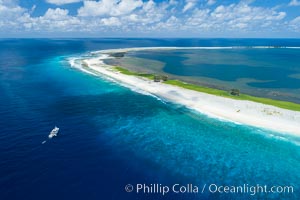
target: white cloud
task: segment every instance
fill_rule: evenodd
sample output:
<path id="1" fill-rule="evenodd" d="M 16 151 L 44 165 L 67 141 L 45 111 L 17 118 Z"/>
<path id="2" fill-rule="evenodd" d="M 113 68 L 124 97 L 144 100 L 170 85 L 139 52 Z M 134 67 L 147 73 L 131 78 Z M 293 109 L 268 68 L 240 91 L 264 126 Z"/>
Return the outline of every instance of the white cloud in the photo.
<path id="1" fill-rule="evenodd" d="M 118 18 L 114 17 L 109 17 L 111 18 L 107 18 L 101 19 L 101 21 L 104 25 L 109 26 L 120 26 L 121 24 L 120 20 Z"/>
<path id="2" fill-rule="evenodd" d="M 296 0 L 291 0 L 291 3 L 290 1 L 289 6 L 300 6 L 300 1 Z"/>
<path id="3" fill-rule="evenodd" d="M 177 5 L 178 4 L 177 0 L 169 0 L 168 4 L 171 5 Z"/>
<path id="4" fill-rule="evenodd" d="M 65 20 L 68 16 L 69 11 L 65 9 L 58 8 L 54 9 L 49 8 L 44 15 L 43 18 L 51 20 Z"/>
<path id="5" fill-rule="evenodd" d="M 113 7 L 114 2 L 110 0 L 103 0 L 99 2 L 93 1 L 84 1 L 84 5 L 78 11 L 78 15 L 81 16 L 97 16 L 106 15 L 110 13 Z"/>
<path id="6" fill-rule="evenodd" d="M 122 15 L 131 13 L 131 12 L 137 8 L 141 7 L 143 4 L 142 0 L 121 0 L 117 5 L 116 3 L 116 7 L 114 11 L 116 15 Z"/>
<path id="7" fill-rule="evenodd" d="M 7 7 L 17 6 L 17 0 L 0 0 L 0 5 L 9 6 Z"/>
<path id="8" fill-rule="evenodd" d="M 300 16 L 297 17 L 291 21 L 292 24 L 296 24 L 300 25 Z"/>
<path id="9" fill-rule="evenodd" d="M 186 3 L 182 11 L 183 12 L 185 12 L 195 7 L 197 3 L 197 1 L 195 0 L 186 0 Z"/>
<path id="10" fill-rule="evenodd" d="M 14 7 L 8 7 L 0 4 L 0 17 L 7 18 L 8 18 L 20 15 L 24 13 L 25 11 L 26 10 L 18 6 Z"/>
<path id="11" fill-rule="evenodd" d="M 164 34 L 171 34 L 178 36 L 188 34 L 198 35 L 204 33 L 214 36 L 214 34 L 225 35 L 239 34 L 243 32 L 250 34 L 257 32 L 264 32 L 269 33 L 282 31 L 282 27 L 286 27 L 287 31 L 300 32 L 300 17 L 290 20 L 286 16 L 287 14 L 278 8 L 276 9 L 251 5 L 252 0 L 243 0 L 239 3 L 225 4 L 220 3 L 214 7 L 208 5 L 211 0 L 202 0 L 201 2 L 194 0 L 179 1 L 171 0 L 160 2 L 152 0 L 110 0 L 84 1 L 82 7 L 78 9 L 78 15 L 71 15 L 67 9 L 57 8 L 49 8 L 42 16 L 36 17 L 31 16 L 35 6 L 30 9 L 23 8 L 18 5 L 16 0 L 0 0 L 0 34 L 29 32 L 34 33 L 73 33 L 100 34 L 105 33 L 117 36 L 124 35 L 141 35 L 146 34 L 151 35 L 159 33 Z"/>
<path id="12" fill-rule="evenodd" d="M 21 27 L 18 27 L 18 22 L 15 20 L 23 16 L 26 11 L 27 10 L 21 7 L 16 4 L 16 1 L 10 0 L 4 1 L 0 0 L 0 31 L 3 30 L 3 31 L 15 29 L 19 29 Z"/>
<path id="13" fill-rule="evenodd" d="M 17 19 L 16 22 L 19 23 L 19 27 L 24 27 L 25 31 L 42 32 L 65 32 L 78 31 L 83 25 L 83 23 L 76 17 L 68 15 L 69 11 L 68 10 L 59 8 L 53 9 L 49 8 L 43 16 L 37 17 L 31 17 L 29 13 L 26 13 Z"/>
<path id="14" fill-rule="evenodd" d="M 30 10 L 30 13 L 33 13 L 35 11 L 36 7 L 36 5 L 33 5 Z"/>
<path id="15" fill-rule="evenodd" d="M 35 23 L 36 23 L 34 27 L 35 28 L 43 30 L 48 30 L 55 31 L 60 30 L 69 32 L 70 31 L 78 30 L 78 27 L 82 26 L 81 20 L 76 17 L 68 15 L 69 11 L 67 9 L 63 9 L 59 8 L 53 9 L 49 8 L 44 15 L 38 18 L 33 18 Z"/>
<path id="16" fill-rule="evenodd" d="M 225 32 L 246 30 L 249 31 L 261 30 L 265 30 L 269 27 L 276 28 L 278 22 L 283 20 L 287 14 L 284 12 L 278 12 L 272 9 L 268 8 L 257 7 L 251 6 L 244 2 L 236 4 L 231 4 L 226 6 L 220 5 L 213 10 L 205 9 L 196 9 L 191 16 L 188 17 L 187 23 L 185 23 L 186 29 L 192 26 L 197 27 L 201 27 L 208 31 L 220 31 Z"/>
<path id="17" fill-rule="evenodd" d="M 142 0 L 103 0 L 99 1 L 84 1 L 84 5 L 78 11 L 78 15 L 81 16 L 102 16 L 106 15 L 111 16 L 117 16 L 129 14 L 134 10 L 137 8 L 141 7 L 143 4 Z"/>
<path id="18" fill-rule="evenodd" d="M 207 5 L 212 5 L 216 3 L 216 0 L 207 0 Z"/>
<path id="19" fill-rule="evenodd" d="M 291 20 L 289 24 L 292 29 L 293 30 L 299 32 L 300 32 L 300 16 L 297 17 L 292 20 Z"/>
<path id="20" fill-rule="evenodd" d="M 143 6 L 143 10 L 147 11 L 152 10 L 155 6 L 156 5 L 154 1 L 152 0 L 149 1 L 144 3 Z"/>
<path id="21" fill-rule="evenodd" d="M 51 4 L 60 5 L 68 4 L 75 3 L 83 1 L 84 0 L 46 0 L 46 2 Z"/>

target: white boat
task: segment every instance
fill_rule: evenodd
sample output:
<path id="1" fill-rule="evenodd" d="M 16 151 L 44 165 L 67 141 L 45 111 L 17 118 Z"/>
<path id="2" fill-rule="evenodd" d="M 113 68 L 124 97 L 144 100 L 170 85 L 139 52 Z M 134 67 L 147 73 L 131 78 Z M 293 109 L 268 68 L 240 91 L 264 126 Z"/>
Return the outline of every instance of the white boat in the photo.
<path id="1" fill-rule="evenodd" d="M 50 133 L 48 137 L 51 139 L 52 138 L 55 136 L 57 136 L 58 132 L 59 132 L 59 128 L 55 126 L 55 127 Z"/>

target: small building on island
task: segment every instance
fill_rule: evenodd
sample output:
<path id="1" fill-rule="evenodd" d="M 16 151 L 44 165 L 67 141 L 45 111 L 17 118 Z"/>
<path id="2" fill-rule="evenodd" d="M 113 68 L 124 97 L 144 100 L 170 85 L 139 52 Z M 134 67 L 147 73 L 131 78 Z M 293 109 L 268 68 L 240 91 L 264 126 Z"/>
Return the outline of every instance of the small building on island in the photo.
<path id="1" fill-rule="evenodd" d="M 154 82 L 167 81 L 168 80 L 168 76 L 166 75 L 155 75 L 154 78 Z"/>
<path id="2" fill-rule="evenodd" d="M 235 96 L 239 96 L 240 95 L 240 91 L 237 89 L 231 89 L 230 92 L 231 95 Z"/>
<path id="3" fill-rule="evenodd" d="M 161 77 L 157 75 L 155 75 L 154 78 L 154 82 L 160 82 L 161 81 Z"/>

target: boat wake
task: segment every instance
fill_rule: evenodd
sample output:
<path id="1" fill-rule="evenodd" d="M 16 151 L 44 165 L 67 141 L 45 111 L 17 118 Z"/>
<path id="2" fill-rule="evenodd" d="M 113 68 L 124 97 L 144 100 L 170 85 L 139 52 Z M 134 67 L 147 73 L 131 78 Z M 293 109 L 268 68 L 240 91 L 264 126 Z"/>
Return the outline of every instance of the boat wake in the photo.
<path id="1" fill-rule="evenodd" d="M 59 133 L 59 128 L 55 126 L 52 130 L 48 136 L 48 139 L 52 139 L 53 137 L 57 137 L 58 131 Z M 44 144 L 48 141 L 46 140 L 45 140 L 41 143 Z"/>

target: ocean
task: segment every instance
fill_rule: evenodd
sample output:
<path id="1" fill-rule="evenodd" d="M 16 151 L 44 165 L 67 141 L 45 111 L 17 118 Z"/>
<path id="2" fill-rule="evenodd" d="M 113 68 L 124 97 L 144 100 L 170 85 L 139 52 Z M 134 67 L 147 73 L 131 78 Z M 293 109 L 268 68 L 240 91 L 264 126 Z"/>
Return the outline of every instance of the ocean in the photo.
<path id="1" fill-rule="evenodd" d="M 97 77 L 71 67 L 68 58 L 79 57 L 91 51 L 106 49 L 137 47 L 172 46 L 300 46 L 300 40 L 286 39 L 116 39 L 0 39 L 0 48 L 0 200 L 84 199 L 93 200 L 175 199 L 300 199 L 300 139 L 293 136 L 216 119 L 192 111 L 186 108 L 125 87 L 104 77 Z M 209 191 L 208 186 L 254 186 L 259 185 L 274 186 L 293 186 L 293 192 L 260 192 L 230 193 Z M 176 183 L 187 188 L 191 185 L 200 187 L 198 192 L 169 192 L 165 194 L 151 190 L 156 184 L 161 188 L 166 185 L 170 188 Z M 129 183 L 135 188 L 139 183 L 149 187 L 149 191 L 128 192 L 124 189 Z M 48 140 L 48 135 L 55 125 L 60 128 L 59 136 Z M 254 87 L 267 87 L 259 84 Z"/>

